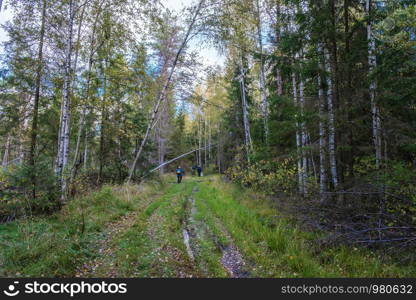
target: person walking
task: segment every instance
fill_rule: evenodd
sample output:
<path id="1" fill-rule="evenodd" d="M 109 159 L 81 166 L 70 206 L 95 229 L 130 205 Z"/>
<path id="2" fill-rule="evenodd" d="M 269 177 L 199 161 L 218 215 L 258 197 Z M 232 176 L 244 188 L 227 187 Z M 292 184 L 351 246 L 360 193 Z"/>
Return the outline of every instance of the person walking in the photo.
<path id="1" fill-rule="evenodd" d="M 176 170 L 177 180 L 178 185 L 180 183 L 181 183 L 184 172 L 185 173 L 183 169 L 179 166 L 178 166 Z"/>
<path id="2" fill-rule="evenodd" d="M 201 177 L 202 175 L 202 167 L 200 166 L 197 167 L 198 177 Z"/>

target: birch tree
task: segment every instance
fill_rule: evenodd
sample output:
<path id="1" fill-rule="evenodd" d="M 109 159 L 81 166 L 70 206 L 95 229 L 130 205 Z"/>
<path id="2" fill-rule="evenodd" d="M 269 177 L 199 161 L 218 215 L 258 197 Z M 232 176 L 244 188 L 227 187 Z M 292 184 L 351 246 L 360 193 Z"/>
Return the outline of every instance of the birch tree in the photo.
<path id="1" fill-rule="evenodd" d="M 61 111 L 62 118 L 60 123 L 57 160 L 56 167 L 56 173 L 59 179 L 62 195 L 62 201 L 65 201 L 67 186 L 66 170 L 68 162 L 69 152 L 70 128 L 70 112 L 71 78 L 72 52 L 73 52 L 73 28 L 75 16 L 75 0 L 69 0 L 68 7 L 67 33 L 65 49 L 64 76 L 63 92 L 62 113 Z"/>
<path id="2" fill-rule="evenodd" d="M 298 157 L 297 160 L 298 185 L 299 193 L 304 194 L 305 190 L 304 183 L 304 174 L 303 176 L 304 170 L 302 164 L 302 142 L 301 137 L 300 126 L 298 121 L 297 119 L 295 124 L 296 128 L 296 148 Z M 292 81 L 293 99 L 294 105 L 297 110 L 299 106 L 299 105 L 297 81 L 295 72 L 292 71 Z M 296 119 L 299 116 L 295 116 Z"/>
<path id="3" fill-rule="evenodd" d="M 318 49 L 317 53 L 318 57 L 318 73 L 317 80 L 318 88 L 319 110 L 319 146 L 320 176 L 320 198 L 321 202 L 325 202 L 325 194 L 327 190 L 327 168 L 326 170 L 327 162 L 327 157 L 326 152 L 327 148 L 326 123 L 326 101 L 324 91 L 322 75 L 324 68 L 322 62 L 323 56 L 322 50 L 322 46 L 320 42 L 318 42 Z"/>
<path id="4" fill-rule="evenodd" d="M 47 0 L 43 0 L 42 2 L 41 25 L 40 30 L 39 45 L 37 61 L 37 66 L 34 101 L 33 108 L 32 124 L 31 133 L 31 141 L 29 155 L 29 164 L 32 168 L 32 176 L 31 180 L 33 189 L 32 190 L 32 197 L 36 199 L 36 183 L 35 160 L 35 156 L 37 140 L 38 122 L 38 115 L 40 96 L 41 82 L 42 78 L 43 66 L 43 52 L 45 31 L 46 9 Z M 1 9 L 1 2 L 0 4 L 0 11 Z"/>
<path id="5" fill-rule="evenodd" d="M 9 156 L 11 144 L 11 137 L 9 134 L 7 137 L 6 143 L 4 148 L 5 148 L 2 160 L 2 166 L 5 167 L 8 165 L 9 160 Z"/>
<path id="6" fill-rule="evenodd" d="M 268 144 L 269 134 L 268 122 L 269 116 L 269 107 L 267 97 L 266 84 L 265 69 L 265 65 L 263 51 L 263 45 L 262 22 L 262 12 L 260 2 L 260 0 L 255 0 L 257 14 L 256 21 L 257 33 L 258 47 L 260 58 L 260 89 L 261 99 L 263 114 L 264 129 L 264 133 L 266 144 Z"/>
<path id="7" fill-rule="evenodd" d="M 336 155 L 335 132 L 335 116 L 333 102 L 333 83 L 332 76 L 333 73 L 330 62 L 330 56 L 328 50 L 324 47 L 324 63 L 326 72 L 327 90 L 327 99 L 328 121 L 328 147 L 331 176 L 333 186 L 335 189 L 338 187 L 338 183 L 337 160 Z"/>
<path id="8" fill-rule="evenodd" d="M 241 94 L 242 108 L 243 117 L 244 133 L 245 140 L 244 141 L 246 152 L 247 157 L 247 161 L 250 165 L 250 155 L 252 147 L 251 136 L 251 132 L 248 111 L 248 105 L 246 96 L 245 77 L 244 67 L 243 62 L 243 58 L 241 58 L 240 67 L 240 78 L 239 78 Z"/>

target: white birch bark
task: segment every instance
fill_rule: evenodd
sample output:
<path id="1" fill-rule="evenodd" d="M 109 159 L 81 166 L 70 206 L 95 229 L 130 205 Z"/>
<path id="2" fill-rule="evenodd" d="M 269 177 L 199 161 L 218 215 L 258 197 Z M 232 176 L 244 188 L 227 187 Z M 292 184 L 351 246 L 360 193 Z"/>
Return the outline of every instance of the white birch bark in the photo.
<path id="1" fill-rule="evenodd" d="M 259 80 L 260 86 L 261 100 L 263 113 L 264 131 L 265 138 L 266 144 L 268 144 L 269 130 L 268 126 L 269 112 L 268 102 L 267 98 L 265 73 L 264 59 L 263 52 L 262 29 L 262 17 L 260 5 L 259 0 L 256 0 L 257 18 L 257 34 L 258 44 L 260 56 L 260 76 Z"/>
<path id="2" fill-rule="evenodd" d="M 317 179 L 317 172 L 316 165 L 312 149 L 312 144 L 309 131 L 308 133 L 307 131 L 307 137 L 308 145 L 310 148 L 309 152 L 310 156 L 310 160 L 313 172 L 314 178 Z"/>
<path id="3" fill-rule="evenodd" d="M 60 125 L 60 129 L 58 149 L 56 173 L 59 179 L 62 195 L 61 200 L 64 201 L 66 197 L 65 192 L 66 194 L 67 182 L 65 172 L 66 167 L 67 167 L 69 151 L 70 119 L 70 109 L 71 69 L 73 34 L 73 25 L 75 16 L 74 11 L 74 1 L 70 0 L 69 3 L 68 29 L 65 54 L 65 64 L 64 83 L 63 92 L 62 115 L 62 119 Z"/>
<path id="4" fill-rule="evenodd" d="M 83 156 L 84 156 L 83 160 L 84 166 L 84 171 L 87 171 L 87 166 L 88 166 L 87 162 L 88 156 L 88 134 L 86 131 L 85 135 L 85 139 L 84 152 Z"/>
<path id="5" fill-rule="evenodd" d="M 207 140 L 208 136 L 207 131 L 208 126 L 207 125 L 207 121 L 206 112 L 204 115 L 204 165 L 207 165 L 207 161 L 208 147 L 207 149 L 208 145 Z"/>
<path id="6" fill-rule="evenodd" d="M 11 141 L 11 137 L 12 136 L 8 135 L 7 140 L 5 146 L 5 150 L 2 161 L 2 166 L 5 167 L 8 165 L 10 149 Z"/>
<path id="7" fill-rule="evenodd" d="M 318 87 L 319 109 L 319 146 L 320 168 L 320 201 L 323 202 L 325 201 L 325 197 L 327 190 L 327 169 L 326 171 L 327 159 L 326 152 L 327 144 L 325 114 L 325 98 L 322 78 L 320 73 L 318 73 Z M 321 73 L 324 69 L 322 61 L 322 47 L 320 43 L 318 43 L 319 70 Z"/>
<path id="8" fill-rule="evenodd" d="M 159 165 L 162 165 L 164 162 L 165 157 L 166 153 L 165 140 L 162 135 L 162 130 L 161 125 L 158 129 L 157 140 L 158 138 L 158 157 Z M 163 166 L 158 170 L 160 171 L 160 175 L 163 175 L 164 173 L 164 168 Z"/>
<path id="9" fill-rule="evenodd" d="M 197 160 L 198 166 L 202 166 L 202 157 L 201 153 L 202 143 L 202 133 L 201 122 L 202 116 L 201 118 L 202 111 L 201 113 L 201 109 L 199 106 L 198 123 L 198 158 L 198 162 Z"/>
<path id="10" fill-rule="evenodd" d="M 29 127 L 29 121 L 32 110 L 33 112 L 34 102 L 34 97 L 31 96 L 33 95 L 24 94 L 24 97 L 27 104 L 22 110 L 23 116 L 23 121 L 22 126 L 20 129 L 19 140 L 18 161 L 21 165 L 25 160 L 26 153 L 25 149 L 25 145 L 27 137 L 26 138 Z"/>
<path id="11" fill-rule="evenodd" d="M 246 97 L 245 84 L 243 65 L 242 60 L 241 62 L 240 69 L 241 73 L 240 80 L 240 85 L 242 100 L 243 120 L 244 130 L 245 144 L 247 159 L 248 163 L 250 163 L 250 154 L 252 145 L 251 143 L 250 122 L 249 124 L 248 108 L 247 101 Z"/>
<path id="12" fill-rule="evenodd" d="M 274 19 L 275 23 L 275 41 L 276 47 L 278 47 L 280 42 L 281 34 L 281 27 L 280 23 L 281 13 L 281 5 L 279 1 L 276 1 L 275 7 L 276 7 Z M 283 95 L 283 81 L 281 71 L 279 68 L 276 71 L 276 77 L 277 93 L 278 97 Z"/>
<path id="13" fill-rule="evenodd" d="M 98 49 L 94 49 L 95 41 L 95 36 L 98 19 L 101 13 L 101 8 L 105 1 L 101 1 L 98 11 L 95 17 L 90 39 L 91 39 L 89 53 L 87 73 L 86 92 L 85 98 L 84 102 L 82 106 L 81 117 L 80 117 L 76 143 L 75 152 L 71 169 L 71 173 L 69 181 L 69 184 L 71 184 L 75 178 L 76 164 L 80 155 L 80 151 L 82 135 L 85 126 L 87 111 L 87 106 L 89 102 L 90 87 L 92 66 L 93 64 L 93 57 L 95 53 Z M 83 17 L 85 10 L 85 5 L 81 15 L 80 23 L 78 29 L 78 38 L 77 43 L 79 44 L 81 32 L 81 28 L 83 21 Z M 76 72 L 78 56 L 78 51 L 76 51 L 74 63 L 74 72 Z M 86 163 L 84 159 L 84 168 L 86 171 Z M 87 138 L 86 141 L 87 144 Z"/>
<path id="14" fill-rule="evenodd" d="M 221 141 L 220 128 L 218 125 L 217 130 L 218 139 L 217 154 L 217 162 L 219 174 L 221 174 L 221 151 L 220 153 L 221 147 Z"/>
<path id="15" fill-rule="evenodd" d="M 211 163 L 212 155 L 212 149 L 211 145 L 212 141 L 212 136 L 211 119 L 208 114 L 208 162 Z"/>
<path id="16" fill-rule="evenodd" d="M 298 121 L 296 121 L 296 146 L 298 157 L 297 163 L 298 179 L 298 185 L 299 193 L 304 194 L 304 190 L 303 179 L 304 178 L 303 173 L 301 154 L 301 135 L 299 131 L 299 126 L 300 128 Z M 293 97 L 294 105 L 298 110 L 298 98 L 297 83 L 296 76 L 294 72 L 292 72 L 292 83 Z"/>
<path id="17" fill-rule="evenodd" d="M 308 163 L 306 150 L 307 144 L 307 135 L 305 123 L 303 119 L 304 117 L 304 108 L 305 104 L 304 89 L 304 82 L 301 76 L 299 84 L 299 104 L 300 112 L 302 119 L 300 126 L 301 134 L 301 146 L 302 168 L 302 176 L 303 192 L 305 196 L 308 192 L 307 188 L 308 174 L 308 167 L 307 169 Z"/>
<path id="18" fill-rule="evenodd" d="M 206 148 L 204 147 L 196 149 L 195 149 L 180 155 L 168 161 L 167 161 L 160 165 L 148 171 L 143 177 L 144 177 L 149 174 L 175 161 L 191 154 L 200 150 L 202 150 Z"/>
<path id="19" fill-rule="evenodd" d="M 324 55 L 325 59 L 324 63 L 326 71 L 327 89 L 327 97 L 328 119 L 328 140 L 329 158 L 331 177 L 334 189 L 338 188 L 337 166 L 336 155 L 335 132 L 335 121 L 333 105 L 333 91 L 332 70 L 330 62 L 330 56 L 328 51 L 324 48 Z"/>

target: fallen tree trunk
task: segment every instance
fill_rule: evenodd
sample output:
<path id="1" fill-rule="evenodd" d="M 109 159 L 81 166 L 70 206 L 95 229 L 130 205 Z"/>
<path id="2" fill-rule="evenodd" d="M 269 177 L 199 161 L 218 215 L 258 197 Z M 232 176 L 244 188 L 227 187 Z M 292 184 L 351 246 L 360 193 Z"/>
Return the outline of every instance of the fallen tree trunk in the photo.
<path id="1" fill-rule="evenodd" d="M 208 148 L 211 146 L 215 146 L 215 144 L 213 145 L 206 145 L 205 147 L 201 147 L 190 151 L 185 153 L 164 163 L 150 170 L 141 177 L 143 178 L 147 176 L 151 173 L 155 171 L 156 171 L 162 167 L 171 163 L 177 160 L 193 153 L 197 151 L 203 150 Z"/>

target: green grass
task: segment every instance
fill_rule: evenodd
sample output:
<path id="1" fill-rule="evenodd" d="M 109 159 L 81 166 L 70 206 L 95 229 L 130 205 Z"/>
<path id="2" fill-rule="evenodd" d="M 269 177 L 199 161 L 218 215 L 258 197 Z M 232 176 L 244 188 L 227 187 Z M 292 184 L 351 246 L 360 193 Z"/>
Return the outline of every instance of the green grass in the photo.
<path id="1" fill-rule="evenodd" d="M 258 194 L 231 184 L 222 182 L 218 176 L 212 181 L 206 181 L 200 184 L 199 191 L 196 195 L 198 203 L 205 202 L 212 213 L 204 212 L 205 220 L 212 227 L 216 225 L 212 215 L 217 216 L 228 230 L 236 244 L 248 261 L 252 262 L 252 276 L 257 277 L 398 277 L 415 276 L 416 270 L 410 266 L 400 266 L 388 259 L 381 259 L 378 254 L 365 249 L 343 247 L 319 249 L 315 243 L 318 233 L 302 232 L 284 216 L 275 217 L 277 213 L 265 199 Z"/>
<path id="2" fill-rule="evenodd" d="M 0 277 L 72 277 L 84 262 L 100 259 L 102 263 L 94 275 L 106 276 L 109 266 L 114 267 L 120 277 L 229 277 L 221 263 L 222 253 L 218 245 L 235 244 L 243 255 L 251 277 L 414 277 L 416 273 L 415 267 L 396 264 L 394 260 L 387 257 L 382 258 L 375 252 L 362 248 L 343 247 L 319 248 L 315 239 L 322 237 L 322 233 L 301 231 L 287 216 L 278 213 L 261 194 L 221 181 L 220 176 L 208 176 L 203 178 L 185 177 L 182 184 L 173 184 L 173 177 L 169 176 L 158 182 L 151 182 L 141 186 L 125 186 L 105 187 L 100 191 L 71 201 L 59 212 L 49 217 L 20 220 L 0 227 Z M 109 242 L 112 256 L 100 254 L 98 250 L 101 241 L 109 235 L 111 223 L 132 212 L 127 223 L 114 233 Z M 182 230 L 185 223 L 197 231 L 191 242 L 198 247 L 194 262 L 189 258 L 183 240 Z M 196 213 L 191 214 L 192 196 L 195 200 Z"/>
<path id="3" fill-rule="evenodd" d="M 123 234 L 118 239 L 114 241 L 116 251 L 115 254 L 115 262 L 119 267 L 120 274 L 124 277 L 176 277 L 181 276 L 181 272 L 187 275 L 198 276 L 198 270 L 195 269 L 192 263 L 187 256 L 186 250 L 182 238 L 182 222 L 185 217 L 185 202 L 192 191 L 192 184 L 189 182 L 185 184 L 172 184 L 166 189 L 164 195 L 146 207 L 143 212 L 138 214 L 135 224 Z"/>
<path id="4" fill-rule="evenodd" d="M 99 191 L 83 197 L 72 200 L 59 212 L 49 217 L 40 217 L 18 221 L 0 226 L 0 277 L 70 277 L 74 276 L 76 269 L 82 262 L 93 258 L 96 254 L 96 247 L 105 234 L 105 230 L 107 225 L 139 207 L 143 198 L 133 191 L 137 190 L 137 187 L 114 188 L 107 186 Z M 141 194 L 145 197 L 164 187 L 159 183 L 153 183 L 142 189 Z M 125 197 L 124 192 L 134 196 Z"/>

